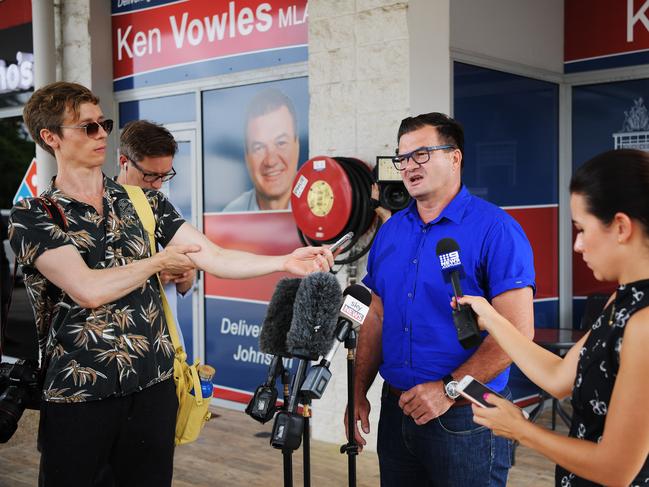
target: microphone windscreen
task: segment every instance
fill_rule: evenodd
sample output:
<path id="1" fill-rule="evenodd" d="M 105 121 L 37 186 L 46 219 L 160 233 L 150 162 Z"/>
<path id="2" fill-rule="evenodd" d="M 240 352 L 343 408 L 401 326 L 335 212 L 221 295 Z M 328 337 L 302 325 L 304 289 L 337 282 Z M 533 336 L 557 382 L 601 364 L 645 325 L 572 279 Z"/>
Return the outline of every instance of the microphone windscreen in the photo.
<path id="1" fill-rule="evenodd" d="M 442 271 L 445 273 L 449 273 L 461 267 L 461 263 L 459 253 L 459 245 L 453 238 L 443 238 L 437 244 L 436 249 L 436 253 L 438 257 Z"/>
<path id="2" fill-rule="evenodd" d="M 294 356 L 311 360 L 315 360 L 319 357 L 327 354 L 332 344 L 339 311 L 342 303 L 342 295 L 340 286 L 334 275 L 320 272 L 311 274 L 304 278 L 297 292 L 295 300 L 292 323 L 286 338 L 287 350 Z"/>
<path id="3" fill-rule="evenodd" d="M 436 253 L 438 256 L 444 254 L 450 253 L 455 251 L 459 251 L 459 246 L 457 242 L 451 238 L 442 238 L 437 244 L 436 249 Z"/>
<path id="4" fill-rule="evenodd" d="M 259 337 L 259 345 L 262 352 L 274 355 L 286 357 L 290 357 L 286 347 L 286 337 L 292 321 L 294 304 L 297 292 L 302 279 L 298 278 L 283 278 L 278 282 L 267 309 L 266 315 L 263 322 Z"/>

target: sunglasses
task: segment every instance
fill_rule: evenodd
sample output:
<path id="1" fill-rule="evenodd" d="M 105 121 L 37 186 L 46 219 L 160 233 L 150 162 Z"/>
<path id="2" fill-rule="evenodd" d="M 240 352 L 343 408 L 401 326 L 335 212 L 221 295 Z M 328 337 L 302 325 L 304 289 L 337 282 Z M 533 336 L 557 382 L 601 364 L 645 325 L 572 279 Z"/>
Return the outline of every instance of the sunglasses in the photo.
<path id="1" fill-rule="evenodd" d="M 102 121 L 96 122 L 90 122 L 86 124 L 75 126 L 60 126 L 60 128 L 81 129 L 85 129 L 87 137 L 95 137 L 99 132 L 100 127 L 105 131 L 107 135 L 110 134 L 113 128 L 113 120 L 107 119 Z"/>

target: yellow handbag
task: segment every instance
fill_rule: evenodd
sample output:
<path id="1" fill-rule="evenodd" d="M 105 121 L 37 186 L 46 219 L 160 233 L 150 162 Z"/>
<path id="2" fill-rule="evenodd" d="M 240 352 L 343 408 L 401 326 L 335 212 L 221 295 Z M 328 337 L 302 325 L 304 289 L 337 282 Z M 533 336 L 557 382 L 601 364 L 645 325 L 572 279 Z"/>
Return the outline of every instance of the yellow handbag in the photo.
<path id="1" fill-rule="evenodd" d="M 177 445 L 193 442 L 197 439 L 205 423 L 210 419 L 211 415 L 208 409 L 211 398 L 203 398 L 202 395 L 198 370 L 199 366 L 198 359 L 193 365 L 189 365 L 186 361 L 187 356 L 180 343 L 174 318 L 165 295 L 162 284 L 158 276 L 162 302 L 170 336 L 175 351 L 174 362 L 174 378 L 178 403 L 178 408 L 176 424 L 175 443 Z M 140 187 L 123 184 L 148 235 L 151 248 L 151 255 L 156 254 L 155 235 L 155 221 L 153 213 L 144 193 Z"/>

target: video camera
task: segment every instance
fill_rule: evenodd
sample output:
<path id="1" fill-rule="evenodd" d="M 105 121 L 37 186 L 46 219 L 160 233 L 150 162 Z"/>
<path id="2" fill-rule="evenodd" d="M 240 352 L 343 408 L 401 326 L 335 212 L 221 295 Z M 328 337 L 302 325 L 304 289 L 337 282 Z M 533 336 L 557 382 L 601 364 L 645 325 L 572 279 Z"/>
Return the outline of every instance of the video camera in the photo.
<path id="1" fill-rule="evenodd" d="M 409 203 L 411 198 L 404 185 L 400 173 L 394 166 L 392 160 L 392 156 L 376 156 L 376 164 L 373 173 L 379 188 L 379 201 L 381 206 L 389 210 L 393 213 L 406 207 Z"/>
<path id="2" fill-rule="evenodd" d="M 19 361 L 13 364 L 5 363 L 0 363 L 0 443 L 6 443 L 16 431 L 18 422 L 26 408 L 33 409 L 39 409 L 42 386 L 39 381 L 38 369 L 36 363 L 29 361 Z"/>

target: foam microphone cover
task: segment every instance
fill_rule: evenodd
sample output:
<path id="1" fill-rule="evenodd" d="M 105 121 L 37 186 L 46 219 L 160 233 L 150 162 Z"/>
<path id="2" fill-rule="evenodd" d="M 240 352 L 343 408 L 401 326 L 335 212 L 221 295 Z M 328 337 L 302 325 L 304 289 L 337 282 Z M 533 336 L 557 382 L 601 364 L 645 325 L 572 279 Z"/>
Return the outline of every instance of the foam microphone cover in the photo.
<path id="1" fill-rule="evenodd" d="M 292 321 L 294 304 L 297 292 L 302 279 L 298 278 L 284 278 L 278 282 L 267 309 L 266 315 L 263 322 L 259 337 L 259 345 L 262 352 L 278 356 L 291 357 L 286 348 L 286 338 Z"/>
<path id="2" fill-rule="evenodd" d="M 310 360 L 315 360 L 320 356 L 326 355 L 331 347 L 334 337 L 334 333 L 342 300 L 341 287 L 333 274 L 320 272 L 311 274 L 303 279 L 295 298 L 292 323 L 286 338 L 287 349 L 294 356 Z"/>
<path id="3" fill-rule="evenodd" d="M 437 243 L 436 250 L 436 254 L 439 256 L 443 254 L 447 254 L 455 251 L 459 251 L 459 245 L 454 239 L 450 238 L 443 238 Z"/>

